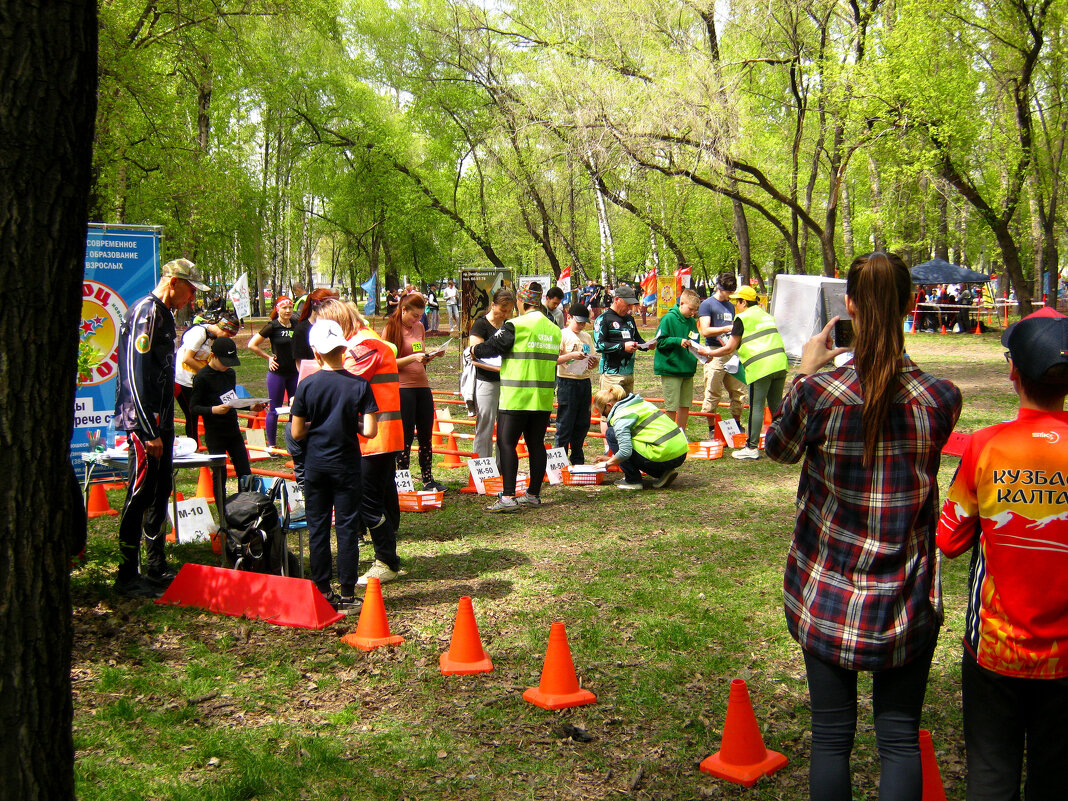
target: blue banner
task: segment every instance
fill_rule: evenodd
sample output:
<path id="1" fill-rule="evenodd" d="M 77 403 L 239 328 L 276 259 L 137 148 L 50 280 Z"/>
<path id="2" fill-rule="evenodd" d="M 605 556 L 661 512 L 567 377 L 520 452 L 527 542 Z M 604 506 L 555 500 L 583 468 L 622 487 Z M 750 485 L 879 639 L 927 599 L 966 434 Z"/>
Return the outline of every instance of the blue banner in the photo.
<path id="1" fill-rule="evenodd" d="M 88 358 L 88 368 L 79 376 L 75 402 L 71 457 L 80 478 L 83 473 L 81 453 L 101 448 L 114 411 L 117 376 L 117 355 L 119 331 L 128 306 L 154 289 L 159 275 L 159 226 L 134 227 L 91 224 L 87 233 L 81 322 L 79 332 L 80 351 Z"/>
<path id="2" fill-rule="evenodd" d="M 366 315 L 373 315 L 376 309 L 378 292 L 377 287 L 377 271 L 365 282 L 361 284 L 361 288 L 368 293 L 369 296 L 362 312 Z"/>

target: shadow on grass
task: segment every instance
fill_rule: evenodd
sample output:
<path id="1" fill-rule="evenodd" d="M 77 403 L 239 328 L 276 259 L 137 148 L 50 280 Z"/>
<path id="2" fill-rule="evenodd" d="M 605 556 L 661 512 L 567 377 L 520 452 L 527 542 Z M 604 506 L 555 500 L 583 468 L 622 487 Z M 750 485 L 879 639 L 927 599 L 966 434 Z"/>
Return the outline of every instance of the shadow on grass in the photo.
<path id="1" fill-rule="evenodd" d="M 479 599 L 480 602 L 503 599 L 512 593 L 514 588 L 513 582 L 499 579 L 488 579 L 481 581 L 432 587 L 417 587 L 412 591 L 391 595 L 389 605 L 391 610 L 409 610 L 435 606 L 454 606 L 460 596 L 468 596 Z M 399 591 L 401 585 L 396 585 Z"/>
<path id="2" fill-rule="evenodd" d="M 440 554 L 431 556 L 417 556 L 404 559 L 404 567 L 408 574 L 405 583 L 414 583 L 422 581 L 478 579 L 485 574 L 531 563 L 529 557 L 524 553 L 514 549 L 474 548 L 465 552 Z"/>

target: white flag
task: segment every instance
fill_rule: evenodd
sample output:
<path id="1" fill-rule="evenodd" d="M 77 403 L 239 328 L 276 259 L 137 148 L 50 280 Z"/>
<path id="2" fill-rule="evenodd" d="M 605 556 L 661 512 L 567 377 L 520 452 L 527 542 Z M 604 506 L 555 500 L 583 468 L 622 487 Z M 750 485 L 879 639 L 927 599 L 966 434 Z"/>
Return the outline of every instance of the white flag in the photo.
<path id="1" fill-rule="evenodd" d="M 239 318 L 246 318 L 251 316 L 251 301 L 249 291 L 247 273 L 242 273 L 228 293 L 230 299 Z"/>

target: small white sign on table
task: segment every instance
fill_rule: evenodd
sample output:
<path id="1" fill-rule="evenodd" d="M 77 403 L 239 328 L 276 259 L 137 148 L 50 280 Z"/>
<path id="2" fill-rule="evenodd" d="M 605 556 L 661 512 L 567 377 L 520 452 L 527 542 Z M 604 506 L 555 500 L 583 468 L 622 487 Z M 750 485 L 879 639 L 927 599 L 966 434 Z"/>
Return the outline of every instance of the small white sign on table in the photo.
<path id="1" fill-rule="evenodd" d="M 218 527 L 205 499 L 201 498 L 192 498 L 177 502 L 176 506 L 177 514 L 177 525 L 173 519 L 175 506 L 168 505 L 168 515 L 175 530 L 179 542 L 210 541 L 211 534 L 217 531 Z"/>
<path id="2" fill-rule="evenodd" d="M 486 494 L 484 482 L 486 478 L 499 477 L 499 472 L 496 461 L 493 457 L 486 457 L 482 458 L 472 458 L 467 460 L 472 479 L 475 485 L 478 494 L 482 495 Z"/>
<path id="3" fill-rule="evenodd" d="M 562 470 L 567 467 L 570 467 L 570 463 L 564 448 L 553 448 L 546 451 L 547 460 L 546 465 L 546 477 L 551 485 L 560 485 L 563 481 Z"/>
<path id="4" fill-rule="evenodd" d="M 408 470 L 397 470 L 395 480 L 398 492 L 414 492 L 415 490 L 410 471 Z"/>

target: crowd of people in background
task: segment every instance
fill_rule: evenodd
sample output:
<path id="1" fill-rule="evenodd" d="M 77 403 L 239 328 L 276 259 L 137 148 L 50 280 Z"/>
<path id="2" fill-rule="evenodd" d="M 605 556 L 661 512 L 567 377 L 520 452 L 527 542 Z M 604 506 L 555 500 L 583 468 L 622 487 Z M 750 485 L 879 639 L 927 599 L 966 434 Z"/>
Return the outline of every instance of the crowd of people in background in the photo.
<path id="1" fill-rule="evenodd" d="M 788 629 L 802 649 L 813 717 L 809 777 L 811 799 L 852 799 L 850 759 L 857 727 L 857 674 L 871 672 L 874 726 L 881 767 L 880 800 L 918 799 L 924 791 L 917 732 L 943 612 L 937 549 L 952 558 L 971 551 L 962 674 L 969 799 L 1019 799 L 1022 780 L 1029 801 L 1059 798 L 1068 743 L 1062 722 L 1068 707 L 1068 594 L 1062 578 L 1068 567 L 1068 459 L 1062 440 L 1068 438 L 1068 318 L 1045 307 L 1002 333 L 1009 379 L 1020 400 L 1018 418 L 973 434 L 944 504 L 939 505 L 937 476 L 942 452 L 962 409 L 958 387 L 921 371 L 904 350 L 904 320 L 932 298 L 914 294 L 908 269 L 894 254 L 872 253 L 855 259 L 847 273 L 845 303 L 856 336 L 850 348 L 835 346 L 834 319 L 806 343 L 791 385 L 781 337 L 754 289 L 722 273 L 708 298 L 686 289 L 646 342 L 632 316 L 638 301 L 633 286 L 599 287 L 591 282 L 564 314 L 562 292 L 533 283 L 496 292 L 485 315 L 474 320 L 468 345 L 476 371 L 476 453 L 492 456 L 494 420 L 503 491 L 487 511 L 504 513 L 539 507 L 546 462 L 545 439 L 555 401 L 558 411 L 556 439 L 574 465 L 583 464 L 592 408 L 600 412 L 606 447 L 593 461 L 621 467 L 624 491 L 673 484 L 689 450 L 685 431 L 698 363 L 705 363 L 703 409 L 717 408 L 722 399 L 739 423 L 748 387 L 750 411 L 745 444 L 734 456 L 756 459 L 765 407 L 771 411 L 765 454 L 779 463 L 803 462 L 793 535 L 785 570 L 784 607 Z M 310 292 L 295 324 L 293 301 L 280 297 L 270 319 L 249 342 L 249 351 L 267 361 L 271 409 L 292 401 L 285 439 L 305 494 L 312 580 L 335 609 L 355 608 L 357 585 L 399 578 L 396 467 L 406 467 L 416 437 L 423 488 L 445 491 L 430 473 L 433 403 L 425 366 L 439 355 L 425 345 L 428 298 L 410 287 L 397 294 L 382 334 L 375 333 L 357 308 L 326 288 Z M 238 476 L 250 472 L 234 409 L 237 323 L 226 316 L 195 320 L 178 343 L 173 312 L 187 307 L 204 284 L 191 261 L 180 258 L 164 265 L 155 290 L 131 305 L 121 325 L 115 419 L 130 441 L 127 497 L 119 522 L 118 595 L 157 598 L 174 577 L 163 550 L 164 509 L 172 487 L 175 398 L 194 428 L 201 417 L 209 451 L 228 453 Z M 665 393 L 663 410 L 634 392 L 634 362 L 650 349 Z M 365 531 L 371 535 L 375 558 L 370 570 L 358 577 L 359 541 Z M 529 444 L 529 486 L 517 492 L 519 439 Z M 336 530 L 338 592 L 334 592 L 330 529 Z M 453 327 L 454 286 L 442 291 Z M 977 299 L 963 287 L 953 299 L 960 306 Z"/>

